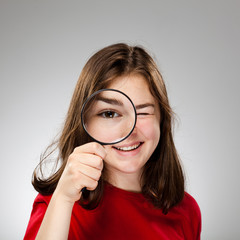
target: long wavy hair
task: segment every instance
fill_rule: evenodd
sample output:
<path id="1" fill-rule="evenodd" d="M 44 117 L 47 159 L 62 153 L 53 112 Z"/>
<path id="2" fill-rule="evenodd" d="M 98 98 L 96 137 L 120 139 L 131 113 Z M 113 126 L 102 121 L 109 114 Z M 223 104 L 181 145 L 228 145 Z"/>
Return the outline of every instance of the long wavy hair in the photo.
<path id="1" fill-rule="evenodd" d="M 34 171 L 33 176 L 32 183 L 35 189 L 40 193 L 44 195 L 48 195 L 53 193 L 56 187 L 66 165 L 69 156 L 77 146 L 90 142 L 91 140 L 84 130 L 81 123 L 81 108 L 86 98 L 96 91 L 108 87 L 117 77 L 132 74 L 139 74 L 143 76 L 148 83 L 150 91 L 159 104 L 161 119 L 159 123 L 161 134 L 159 142 L 155 150 L 150 158 L 145 165 L 142 173 L 141 180 L 142 194 L 156 207 L 162 209 L 162 212 L 166 214 L 170 208 L 178 204 L 183 199 L 185 187 L 184 180 L 184 176 L 178 155 L 174 144 L 172 130 L 174 115 L 169 103 L 165 84 L 156 64 L 152 58 L 142 46 L 132 46 L 122 43 L 118 43 L 104 48 L 97 52 L 88 60 L 81 73 L 75 88 L 66 118 L 62 131 L 57 141 L 49 146 L 43 155 L 39 164 Z M 84 191 L 79 202 L 85 209 L 92 209 L 96 208 L 103 196 L 105 169 L 103 169 L 103 173 L 98 185 L 94 191 Z M 53 152 L 57 152 L 57 156 L 54 160 L 58 168 L 48 177 L 43 178 L 43 165 L 51 156 Z M 52 148 L 54 144 L 55 148 Z"/>

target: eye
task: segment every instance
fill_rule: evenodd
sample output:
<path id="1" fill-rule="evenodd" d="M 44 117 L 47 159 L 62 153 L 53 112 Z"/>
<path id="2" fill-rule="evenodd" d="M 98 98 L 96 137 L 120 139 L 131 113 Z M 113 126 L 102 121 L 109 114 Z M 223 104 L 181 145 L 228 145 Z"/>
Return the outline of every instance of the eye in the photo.
<path id="1" fill-rule="evenodd" d="M 100 116 L 104 118 L 115 118 L 121 116 L 119 114 L 113 111 L 112 111 L 108 110 L 110 111 L 105 111 L 98 114 Z"/>
<path id="2" fill-rule="evenodd" d="M 137 115 L 146 116 L 146 115 L 150 115 L 150 113 L 144 112 L 140 113 L 137 113 Z"/>

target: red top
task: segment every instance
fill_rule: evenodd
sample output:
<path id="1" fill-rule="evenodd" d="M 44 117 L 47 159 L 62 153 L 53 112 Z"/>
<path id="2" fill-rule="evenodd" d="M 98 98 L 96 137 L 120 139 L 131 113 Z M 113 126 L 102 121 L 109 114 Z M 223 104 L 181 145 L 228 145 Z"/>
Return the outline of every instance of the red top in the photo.
<path id="1" fill-rule="evenodd" d="M 199 207 L 196 201 L 187 192 L 181 203 L 170 210 L 165 216 L 160 209 L 155 209 L 152 204 L 147 201 L 141 193 L 136 193 L 130 192 L 120 189 L 106 183 L 103 200 L 95 210 L 85 210 L 76 202 L 73 208 L 69 233 L 69 240 L 93 240 L 97 239 L 112 240 L 125 240 L 132 239 L 144 240 L 148 239 L 153 240 L 167 239 L 174 240 L 182 239 L 187 240 L 200 240 L 201 226 L 201 215 Z M 46 210 L 52 196 L 42 196 L 39 193 L 34 202 L 30 220 L 25 235 L 24 240 L 35 239 L 37 233 L 40 226 Z"/>

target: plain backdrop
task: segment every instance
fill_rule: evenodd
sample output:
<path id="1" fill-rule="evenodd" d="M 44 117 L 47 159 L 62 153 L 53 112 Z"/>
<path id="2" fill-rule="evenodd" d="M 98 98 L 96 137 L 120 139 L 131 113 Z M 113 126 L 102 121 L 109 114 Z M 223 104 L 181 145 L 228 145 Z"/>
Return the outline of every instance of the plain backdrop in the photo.
<path id="1" fill-rule="evenodd" d="M 240 160 L 239 130 L 240 116 L 239 110 L 240 36 L 240 1 L 226 0 L 180 0 L 112 1 L 102 1 L 18 0 L 0 0 L 0 158 L 0 181 L 1 187 L 0 212 L 0 239 L 22 239 L 27 225 L 36 193 L 31 184 L 31 176 L 41 154 L 59 131 L 62 126 L 77 79 L 87 59 L 99 49 L 113 43 L 122 42 L 142 45 L 150 52 L 158 64 L 166 83 L 171 105 L 179 118 L 174 132 L 175 142 L 186 171 L 187 189 L 197 201 L 202 211 L 202 239 L 213 240 L 240 240 L 239 176 Z"/>

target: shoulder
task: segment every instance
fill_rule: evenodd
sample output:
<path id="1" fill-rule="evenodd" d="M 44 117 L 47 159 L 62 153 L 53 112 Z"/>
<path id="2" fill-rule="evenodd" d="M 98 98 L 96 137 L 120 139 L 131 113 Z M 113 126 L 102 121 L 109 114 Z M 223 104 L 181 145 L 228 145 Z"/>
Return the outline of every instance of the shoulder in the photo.
<path id="1" fill-rule="evenodd" d="M 187 192 L 185 192 L 184 195 L 183 202 L 181 203 L 190 205 L 195 208 L 199 208 L 199 206 L 197 202 L 194 197 Z"/>
<path id="2" fill-rule="evenodd" d="M 175 207 L 177 208 L 181 215 L 185 220 L 188 225 L 191 226 L 191 231 L 196 238 L 194 237 L 196 239 L 200 239 L 201 227 L 201 213 L 200 208 L 197 202 L 194 198 L 194 197 L 189 194 L 190 193 L 185 192 L 184 197 L 181 203 L 177 206 Z"/>
<path id="3" fill-rule="evenodd" d="M 183 200 L 175 207 L 181 212 L 182 216 L 183 215 L 191 221 L 194 219 L 197 221 L 201 221 L 201 213 L 200 208 L 197 202 L 194 198 L 194 197 L 189 194 L 190 193 L 185 192 Z"/>
<path id="4" fill-rule="evenodd" d="M 183 201 L 182 202 L 180 205 L 188 212 L 189 212 L 190 215 L 194 215 L 197 218 L 201 219 L 201 213 L 200 208 L 197 202 L 194 198 L 194 197 L 189 194 L 190 193 L 185 192 Z"/>
<path id="5" fill-rule="evenodd" d="M 51 199 L 52 195 L 48 195 L 46 196 L 39 194 L 38 194 L 35 199 L 33 203 L 32 210 L 32 211 L 31 215 L 35 215 L 39 216 L 40 215 L 44 215 L 47 208 Z"/>
<path id="6" fill-rule="evenodd" d="M 39 193 L 36 197 L 34 201 L 34 203 L 46 203 L 48 205 L 52 197 L 52 195 L 43 195 Z"/>
<path id="7" fill-rule="evenodd" d="M 28 224 L 27 228 L 25 233 L 24 240 L 31 239 L 35 239 L 37 233 L 42 221 L 52 196 L 51 195 L 47 196 L 46 196 L 39 194 L 38 194 L 35 199 L 33 205 L 30 218 Z"/>
<path id="8" fill-rule="evenodd" d="M 34 215 L 38 216 L 42 216 L 44 215 L 47 208 L 51 199 L 52 195 L 45 196 L 40 194 L 38 194 L 35 199 L 33 203 L 32 214 L 30 215 L 34 216 Z"/>

